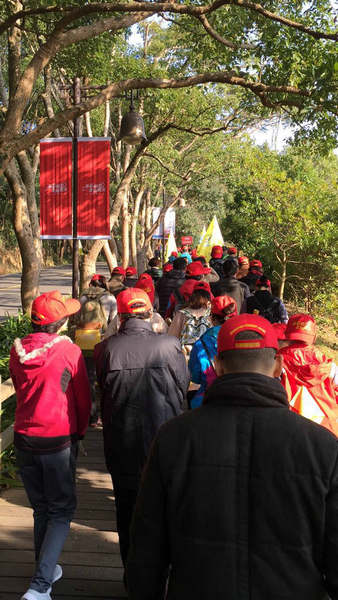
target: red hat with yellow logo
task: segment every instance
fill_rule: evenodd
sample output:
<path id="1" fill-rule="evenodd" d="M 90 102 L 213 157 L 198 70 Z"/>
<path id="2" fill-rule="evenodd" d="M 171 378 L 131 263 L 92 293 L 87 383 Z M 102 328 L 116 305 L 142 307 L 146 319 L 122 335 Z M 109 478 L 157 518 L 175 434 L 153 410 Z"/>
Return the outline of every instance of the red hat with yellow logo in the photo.
<path id="1" fill-rule="evenodd" d="M 135 288 L 129 288 L 124 290 L 117 295 L 117 309 L 119 314 L 138 314 L 146 312 L 152 309 L 152 305 L 148 294 L 144 290 Z"/>
<path id="2" fill-rule="evenodd" d="M 222 326 L 219 332 L 218 339 L 218 353 L 229 350 L 272 348 L 278 350 L 279 347 L 277 335 L 271 323 L 259 315 L 243 314 L 234 317 L 226 321 Z M 237 339 L 238 333 L 255 332 L 261 337 L 254 339 L 250 339 L 250 335 L 246 340 L 244 335 L 240 335 L 241 339 Z"/>
<path id="3" fill-rule="evenodd" d="M 47 325 L 58 321 L 64 318 L 76 313 L 80 310 L 81 306 L 80 302 L 75 299 L 65 299 L 58 290 L 45 293 L 39 296 L 33 301 L 31 313 L 31 321 L 36 324 L 41 325 Z"/>
<path id="4" fill-rule="evenodd" d="M 290 340 L 307 342 L 305 343 L 309 344 L 314 343 L 316 336 L 317 330 L 316 323 L 313 317 L 310 315 L 302 313 L 298 313 L 291 316 L 287 324 L 285 332 L 285 339 Z"/>

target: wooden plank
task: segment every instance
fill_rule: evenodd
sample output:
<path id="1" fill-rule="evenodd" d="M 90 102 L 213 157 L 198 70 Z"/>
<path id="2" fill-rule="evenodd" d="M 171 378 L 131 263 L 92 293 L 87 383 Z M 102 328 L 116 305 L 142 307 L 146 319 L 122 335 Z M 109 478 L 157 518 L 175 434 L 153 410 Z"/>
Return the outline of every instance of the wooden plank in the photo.
<path id="1" fill-rule="evenodd" d="M 72 524 L 71 530 L 64 547 L 65 551 L 78 552 L 97 552 L 110 554 L 119 552 L 118 537 L 117 532 L 109 531 L 95 531 L 85 528 L 74 529 Z M 31 529 L 27 528 L 16 528 L 2 527 L 0 530 L 0 550 L 14 549 L 31 550 L 33 547 L 33 533 Z"/>
<path id="2" fill-rule="evenodd" d="M 12 444 L 14 437 L 14 424 L 13 424 L 8 427 L 2 432 L 0 434 L 0 453 L 6 449 L 10 444 Z"/>
<path id="3" fill-rule="evenodd" d="M 78 598 L 81 597 L 87 598 L 89 596 L 93 596 L 97 598 L 118 596 L 127 598 L 122 582 L 91 580 L 87 580 L 83 581 L 75 579 L 70 579 L 66 580 L 60 579 L 53 587 L 53 600 L 57 599 L 58 595 L 71 595 Z M 29 584 L 29 578 L 25 577 L 1 577 L 1 592 L 14 592 L 21 594 L 26 590 Z"/>
<path id="4" fill-rule="evenodd" d="M 9 379 L 0 383 L 0 405 L 6 400 L 12 396 L 15 392 L 14 386 L 11 379 Z"/>
<path id="5" fill-rule="evenodd" d="M 79 566 L 88 566 L 117 567 L 122 567 L 122 562 L 119 554 L 103 554 L 99 552 L 73 552 L 63 551 L 59 561 L 63 568 L 70 568 L 74 565 Z M 35 563 L 33 550 L 18 550 L 8 549 L 4 555 L 0 558 L 8 562 L 18 564 L 27 564 L 34 568 Z M 16 572 L 12 569 L 14 577 Z"/>
<path id="6" fill-rule="evenodd" d="M 98 531 L 116 531 L 116 523 L 113 519 L 109 520 L 105 519 L 105 520 L 96 518 L 90 519 L 82 519 L 77 515 L 72 522 L 72 529 L 77 530 L 82 530 L 83 528 L 87 528 L 92 529 Z M 2 527 L 8 527 L 13 528 L 16 526 L 22 528 L 33 528 L 33 517 L 32 510 L 30 515 L 23 515 L 19 516 L 9 515 L 4 515 L 2 519 Z"/>
<path id="7" fill-rule="evenodd" d="M 92 507 L 88 509 L 82 507 L 82 506 L 77 509 L 75 514 L 74 521 L 79 520 L 97 520 L 111 522 L 115 522 L 115 516 L 114 503 L 112 502 L 110 508 L 109 505 L 105 511 L 101 506 L 97 509 Z M 0 501 L 0 520 L 3 525 L 5 518 L 7 523 L 9 524 L 8 518 L 14 518 L 18 519 L 17 524 L 24 519 L 29 520 L 29 526 L 31 526 L 33 522 L 33 513 L 30 506 L 16 506 L 12 505 L 4 506 Z"/>
<path id="8" fill-rule="evenodd" d="M 105 567 L 98 565 L 94 566 L 84 565 L 63 565 L 63 571 L 62 580 L 64 581 L 68 579 L 79 580 L 94 580 L 118 582 L 122 581 L 124 569 L 121 563 L 119 566 L 113 567 Z M 14 571 L 13 564 L 9 562 L 4 563 L 0 563 L 0 577 L 20 577 L 31 578 L 34 572 L 35 566 L 34 564 L 17 563 Z"/>

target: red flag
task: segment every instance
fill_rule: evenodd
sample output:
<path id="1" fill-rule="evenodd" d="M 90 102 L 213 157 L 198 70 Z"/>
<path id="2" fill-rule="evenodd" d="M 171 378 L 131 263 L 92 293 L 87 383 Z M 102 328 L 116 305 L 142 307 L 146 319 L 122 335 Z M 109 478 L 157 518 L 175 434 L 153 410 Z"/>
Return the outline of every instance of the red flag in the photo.
<path id="1" fill-rule="evenodd" d="M 110 238 L 109 199 L 109 173 L 110 151 L 110 138 L 80 138 L 78 141 L 78 206 L 77 215 L 78 221 L 77 230 L 78 238 L 83 239 L 105 239 Z"/>
<path id="2" fill-rule="evenodd" d="M 40 217 L 41 239 L 72 239 L 72 138 L 48 138 L 40 141 Z"/>

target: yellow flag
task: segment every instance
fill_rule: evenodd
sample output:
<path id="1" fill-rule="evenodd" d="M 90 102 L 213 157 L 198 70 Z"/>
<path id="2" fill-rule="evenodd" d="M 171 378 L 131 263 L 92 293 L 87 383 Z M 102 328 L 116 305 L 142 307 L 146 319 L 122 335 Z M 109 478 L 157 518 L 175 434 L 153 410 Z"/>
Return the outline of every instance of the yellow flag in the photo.
<path id="1" fill-rule="evenodd" d="M 203 227 L 202 231 L 200 235 L 198 247 L 200 246 L 206 234 L 206 228 L 204 224 Z"/>
<path id="2" fill-rule="evenodd" d="M 164 258 L 165 262 L 167 262 L 172 252 L 177 252 L 177 248 L 174 235 L 173 234 L 171 230 L 166 244 Z"/>
<path id="3" fill-rule="evenodd" d="M 220 228 L 216 216 L 214 216 L 210 224 L 202 241 L 199 245 L 197 249 L 197 254 L 205 257 L 208 262 L 210 260 L 211 252 L 213 246 L 218 245 L 223 246 L 224 242 Z"/>

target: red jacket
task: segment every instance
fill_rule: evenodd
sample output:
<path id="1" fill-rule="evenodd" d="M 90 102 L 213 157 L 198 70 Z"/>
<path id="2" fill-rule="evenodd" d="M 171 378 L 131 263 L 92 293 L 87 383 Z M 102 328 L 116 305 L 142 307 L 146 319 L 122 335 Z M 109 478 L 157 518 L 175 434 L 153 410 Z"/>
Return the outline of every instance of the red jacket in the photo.
<path id="1" fill-rule="evenodd" d="M 292 410 L 317 422 L 330 430 L 338 436 L 338 421 L 337 388 L 334 383 L 335 365 L 331 359 L 327 359 L 320 351 L 313 346 L 301 342 L 281 349 L 280 353 L 283 357 L 283 367 L 282 382 L 286 390 Z"/>
<path id="2" fill-rule="evenodd" d="M 44 438 L 75 435 L 84 436 L 88 425 L 91 405 L 90 388 L 85 364 L 81 351 L 68 337 L 45 333 L 33 333 L 22 339 L 16 339 L 11 350 L 9 367 L 17 398 L 17 405 L 15 417 L 14 432 L 25 435 Z"/>

